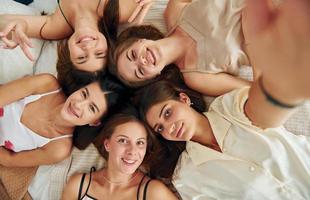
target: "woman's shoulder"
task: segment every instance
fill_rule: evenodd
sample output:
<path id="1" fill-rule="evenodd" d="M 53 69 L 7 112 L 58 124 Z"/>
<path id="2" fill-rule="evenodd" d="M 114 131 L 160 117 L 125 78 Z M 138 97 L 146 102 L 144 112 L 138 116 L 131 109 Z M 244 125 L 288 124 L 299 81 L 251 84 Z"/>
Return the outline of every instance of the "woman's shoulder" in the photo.
<path id="1" fill-rule="evenodd" d="M 150 200 L 155 199 L 153 200 L 163 199 L 167 199 L 172 200 L 177 199 L 177 198 L 171 190 L 171 189 L 166 186 L 162 181 L 155 179 L 149 179 L 146 183 L 145 187 L 147 187 L 147 199 Z M 160 193 L 160 198 L 159 196 Z"/>

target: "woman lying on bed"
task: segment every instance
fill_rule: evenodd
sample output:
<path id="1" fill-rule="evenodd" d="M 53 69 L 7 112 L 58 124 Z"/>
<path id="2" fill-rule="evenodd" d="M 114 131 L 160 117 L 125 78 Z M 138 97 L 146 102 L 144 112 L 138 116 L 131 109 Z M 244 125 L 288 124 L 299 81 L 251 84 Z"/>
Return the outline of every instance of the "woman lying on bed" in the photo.
<path id="1" fill-rule="evenodd" d="M 166 81 L 158 82 L 148 86 L 141 91 L 138 103 L 142 116 L 159 138 L 168 144 L 172 141 L 187 141 L 186 150 L 180 155 L 178 165 L 174 172 L 173 180 L 176 187 L 184 199 L 310 199 L 310 161 L 309 157 L 310 147 L 310 137 L 292 134 L 281 126 L 285 121 L 303 101 L 310 99 L 310 82 L 308 76 L 310 72 L 310 60 L 309 56 L 310 48 L 310 2 L 306 0 L 286 0 L 280 8 L 275 10 L 270 8 L 266 1 L 249 0 L 247 10 L 249 30 L 255 37 L 250 38 L 251 45 L 249 51 L 254 55 L 262 74 L 251 86 L 236 90 L 217 98 L 211 105 L 208 112 L 203 113 L 199 107 L 202 99 L 197 98 L 194 91 L 178 88 Z"/>
<path id="2" fill-rule="evenodd" d="M 52 15 L 36 16 L 14 15 L 0 15 L 0 36 L 4 44 L 3 48 L 14 48 L 19 45 L 25 54 L 30 60 L 34 60 L 29 50 L 32 46 L 29 37 L 39 38 L 53 40 L 57 40 L 70 37 L 64 46 L 68 55 L 64 57 L 70 59 L 61 61 L 58 67 L 60 71 L 59 75 L 61 80 L 65 79 L 61 73 L 64 67 L 77 70 L 95 73 L 103 70 L 106 64 L 106 57 L 110 40 L 116 38 L 118 22 L 122 23 L 136 21 L 140 23 L 151 5 L 153 0 L 123 0 L 120 5 L 118 0 L 113 1 L 103 0 L 90 1 L 76 0 L 58 0 L 59 5 L 56 10 Z"/>
<path id="3" fill-rule="evenodd" d="M 133 108 L 129 107 L 120 113 L 116 114 L 106 123 L 97 140 L 99 151 L 107 161 L 107 167 L 97 171 L 91 170 L 89 174 L 77 174 L 72 176 L 64 189 L 62 199 L 66 200 L 73 199 L 135 199 L 139 200 L 162 199 L 176 200 L 177 199 L 171 191 L 160 181 L 151 179 L 138 169 L 141 165 L 146 164 L 152 145 L 151 139 L 145 127 L 137 118 L 136 112 Z"/>
<path id="4" fill-rule="evenodd" d="M 251 84 L 247 81 L 237 77 L 240 67 L 246 65 L 250 65 L 248 54 L 245 44 L 246 37 L 244 37 L 241 22 L 243 19 L 242 15 L 245 4 L 245 0 L 221 0 L 217 1 L 207 0 L 170 0 L 166 9 L 165 14 L 166 23 L 170 31 L 168 36 L 163 39 L 153 39 L 147 36 L 149 32 L 145 32 L 146 37 L 127 38 L 118 43 L 116 50 L 114 54 L 115 65 L 111 65 L 111 72 L 118 76 L 124 82 L 131 86 L 139 86 L 144 85 L 150 80 L 159 75 L 164 68 L 169 64 L 173 63 L 177 65 L 182 72 L 185 82 L 189 87 L 206 95 L 217 96 L 237 88 Z"/>
<path id="5" fill-rule="evenodd" d="M 121 96 L 118 92 L 112 90 L 112 84 L 110 80 L 100 79 L 78 90 L 67 98 L 62 91 L 56 79 L 52 75 L 42 74 L 41 75 L 29 76 L 16 80 L 0 86 L 0 165 L 24 167 L 50 164 L 58 162 L 66 158 L 70 154 L 72 145 L 72 136 L 75 126 L 81 126 L 85 125 L 96 126 L 100 124 L 102 116 L 107 114 L 117 103 Z"/>

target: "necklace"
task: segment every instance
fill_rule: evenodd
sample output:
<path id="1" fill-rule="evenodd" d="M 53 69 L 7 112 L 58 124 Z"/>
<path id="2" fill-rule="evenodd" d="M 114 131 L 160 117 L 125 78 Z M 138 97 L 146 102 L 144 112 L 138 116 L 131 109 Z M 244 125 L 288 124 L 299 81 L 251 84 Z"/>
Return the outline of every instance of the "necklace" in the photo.
<path id="1" fill-rule="evenodd" d="M 131 182 L 138 174 L 139 173 L 135 172 L 135 176 L 134 174 L 129 180 L 123 181 L 117 181 L 119 182 L 115 181 L 112 181 L 103 175 L 102 175 L 105 181 L 106 181 L 111 184 L 116 185 L 120 185 Z"/>

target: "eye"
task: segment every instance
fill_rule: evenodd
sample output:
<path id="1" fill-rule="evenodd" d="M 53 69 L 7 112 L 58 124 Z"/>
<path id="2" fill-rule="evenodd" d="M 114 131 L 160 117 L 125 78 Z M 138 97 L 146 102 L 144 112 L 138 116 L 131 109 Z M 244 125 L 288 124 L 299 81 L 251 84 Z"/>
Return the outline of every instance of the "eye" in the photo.
<path id="1" fill-rule="evenodd" d="M 94 54 L 98 57 L 96 58 L 104 58 L 105 56 L 104 52 L 98 52 Z"/>
<path id="2" fill-rule="evenodd" d="M 87 95 L 85 91 L 83 89 L 82 92 L 82 96 L 85 100 L 87 96 Z"/>
<path id="3" fill-rule="evenodd" d="M 136 57 L 136 54 L 134 50 L 131 50 L 131 55 L 133 59 L 134 61 Z"/>
<path id="4" fill-rule="evenodd" d="M 158 125 L 157 129 L 155 131 L 156 133 L 161 134 L 163 132 L 164 128 L 162 125 Z"/>
<path id="5" fill-rule="evenodd" d="M 91 112 L 95 113 L 96 110 L 94 105 L 91 104 L 89 107 L 89 108 L 91 111 Z"/>
<path id="6" fill-rule="evenodd" d="M 138 69 L 139 73 L 143 76 L 144 75 L 144 71 L 140 66 Z"/>
<path id="7" fill-rule="evenodd" d="M 124 138 L 120 138 L 119 140 L 118 138 L 118 143 L 123 144 L 127 144 L 129 142 Z"/>
<path id="8" fill-rule="evenodd" d="M 76 59 L 81 60 L 82 60 L 86 58 L 86 56 L 80 56 Z"/>
<path id="9" fill-rule="evenodd" d="M 145 142 L 143 141 L 137 141 L 137 145 L 140 146 L 144 146 Z"/>
<path id="10" fill-rule="evenodd" d="M 166 111 L 164 113 L 164 117 L 166 118 L 170 117 L 172 113 L 171 109 L 166 109 Z"/>

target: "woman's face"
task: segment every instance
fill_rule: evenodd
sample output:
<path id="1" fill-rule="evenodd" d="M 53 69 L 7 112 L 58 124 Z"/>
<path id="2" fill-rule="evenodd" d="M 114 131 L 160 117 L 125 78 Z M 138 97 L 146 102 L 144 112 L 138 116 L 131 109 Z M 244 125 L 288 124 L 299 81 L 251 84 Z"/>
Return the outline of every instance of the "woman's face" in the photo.
<path id="1" fill-rule="evenodd" d="M 130 82 L 136 82 L 143 81 L 155 78 L 156 76 L 160 74 L 163 69 L 168 63 L 165 63 L 164 58 L 163 60 L 162 52 L 156 41 L 150 40 L 142 39 L 135 42 L 118 55 L 117 66 L 119 75 L 121 78 Z"/>
<path id="2" fill-rule="evenodd" d="M 69 38 L 68 45 L 70 54 L 70 58 L 72 62 L 76 67 L 77 69 L 85 71 L 94 72 L 98 71 L 102 69 L 106 66 L 107 60 L 107 56 L 108 48 L 107 41 L 105 37 L 101 32 L 89 29 L 84 29 L 80 30 L 76 30 L 73 35 Z"/>
<path id="3" fill-rule="evenodd" d="M 101 89 L 98 82 L 94 82 L 78 90 L 69 96 L 66 101 L 61 111 L 61 114 L 64 119 L 69 122 L 76 126 L 79 125 L 79 126 L 88 124 L 92 125 L 96 125 L 99 121 L 100 117 L 107 111 L 107 104 L 105 94 Z"/>
<path id="4" fill-rule="evenodd" d="M 113 168 L 124 174 L 133 174 L 143 161 L 144 157 L 146 153 L 147 143 L 147 133 L 145 127 L 141 123 L 134 121 L 128 122 L 117 126 L 114 131 L 110 139 L 105 139 L 104 143 L 106 150 L 109 154 L 109 162 Z"/>
<path id="5" fill-rule="evenodd" d="M 165 139 L 173 141 L 187 141 L 191 140 L 194 135 L 196 128 L 196 124 L 194 112 L 195 112 L 190 106 L 190 101 L 187 95 L 183 93 L 180 93 L 180 101 L 174 100 L 167 100 L 156 104 L 150 107 L 146 114 L 146 118 L 147 122 L 153 130 L 155 132 L 162 135 Z"/>

